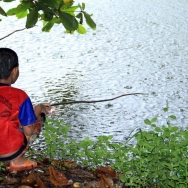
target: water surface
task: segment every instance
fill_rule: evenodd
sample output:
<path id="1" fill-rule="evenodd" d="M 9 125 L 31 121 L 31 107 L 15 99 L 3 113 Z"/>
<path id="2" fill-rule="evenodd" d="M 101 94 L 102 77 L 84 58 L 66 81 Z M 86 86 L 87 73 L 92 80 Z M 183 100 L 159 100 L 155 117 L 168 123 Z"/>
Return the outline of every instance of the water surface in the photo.
<path id="1" fill-rule="evenodd" d="M 1 41 L 1 46 L 13 48 L 18 54 L 20 58 L 20 77 L 14 86 L 24 89 L 30 96 L 34 103 L 45 101 L 53 103 L 60 102 L 63 100 L 94 100 L 112 98 L 122 94 L 138 92 L 147 93 L 147 95 L 130 96 L 124 97 L 108 102 L 88 104 L 78 104 L 59 106 L 60 112 L 59 119 L 64 119 L 66 123 L 70 125 L 70 136 L 80 139 L 86 136 L 93 138 L 99 135 L 113 135 L 116 141 L 123 141 L 131 131 L 137 128 L 150 129 L 143 122 L 145 118 L 150 118 L 157 117 L 160 125 L 164 124 L 167 115 L 162 111 L 168 101 L 170 109 L 169 114 L 176 115 L 178 119 L 175 123 L 180 127 L 184 127 L 188 125 L 188 99 L 187 94 L 188 68 L 187 64 L 188 58 L 188 1 L 184 0 L 172 0 L 166 1 L 158 0 L 154 1 L 148 0 L 130 0 L 122 1 L 118 0 L 100 1 L 96 1 L 86 0 L 86 9 L 89 13 L 93 13 L 93 18 L 97 24 L 97 31 L 89 29 L 86 35 L 80 35 L 76 34 L 72 35 L 65 34 L 62 26 L 57 26 L 49 33 L 41 33 L 40 24 L 34 28 L 16 33 Z M 17 29 L 23 28 L 24 24 L 23 20 L 7 19 L 3 18 L 0 31 L 0 38 Z"/>

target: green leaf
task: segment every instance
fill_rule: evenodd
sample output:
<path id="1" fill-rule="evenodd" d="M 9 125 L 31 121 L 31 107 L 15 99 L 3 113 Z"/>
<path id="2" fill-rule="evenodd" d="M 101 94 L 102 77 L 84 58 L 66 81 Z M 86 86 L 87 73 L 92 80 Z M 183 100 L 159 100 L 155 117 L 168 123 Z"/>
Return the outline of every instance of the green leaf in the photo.
<path id="1" fill-rule="evenodd" d="M 24 12 L 31 7 L 31 4 L 29 3 L 23 3 L 19 4 L 16 8 L 12 8 L 7 11 L 7 15 L 9 15 L 10 16 L 19 14 L 20 12 Z"/>
<path id="2" fill-rule="evenodd" d="M 127 181 L 127 177 L 125 176 L 120 176 L 120 180 L 124 183 Z"/>
<path id="3" fill-rule="evenodd" d="M 166 183 L 169 187 L 175 187 L 175 183 L 173 181 L 169 180 L 167 180 Z"/>
<path id="4" fill-rule="evenodd" d="M 45 13 L 43 15 L 43 20 L 45 21 L 49 21 L 53 19 L 53 14 Z"/>
<path id="5" fill-rule="evenodd" d="M 175 132 L 179 130 L 179 127 L 176 126 L 171 128 L 171 132 Z"/>
<path id="6" fill-rule="evenodd" d="M 144 122 L 145 124 L 150 125 L 151 125 L 151 121 L 149 119 L 145 119 Z"/>
<path id="7" fill-rule="evenodd" d="M 44 17 L 42 18 L 46 21 L 50 21 L 52 19 L 54 14 L 52 10 L 42 3 L 38 2 L 36 2 L 36 4 L 39 10 L 42 10 L 44 13 Z"/>
<path id="8" fill-rule="evenodd" d="M 49 32 L 53 26 L 54 25 L 54 21 L 49 21 L 42 29 L 43 32 Z"/>
<path id="9" fill-rule="evenodd" d="M 156 132 L 161 132 L 161 128 L 157 127 L 155 129 Z"/>
<path id="10" fill-rule="evenodd" d="M 61 4 L 61 10 L 64 9 L 70 8 L 73 4 L 75 2 L 72 1 L 68 1 L 70 2 L 64 2 L 64 4 L 61 3 L 60 6 Z"/>
<path id="11" fill-rule="evenodd" d="M 80 24 L 78 26 L 77 32 L 80 34 L 85 34 L 86 33 L 86 29 Z"/>
<path id="12" fill-rule="evenodd" d="M 0 7 L 0 14 L 4 16 L 7 16 L 6 12 L 1 8 L 3 7 Z"/>
<path id="13" fill-rule="evenodd" d="M 79 6 L 73 6 L 71 7 L 66 9 L 62 9 L 63 12 L 66 12 L 74 16 L 74 14 L 75 10 L 79 8 Z"/>
<path id="14" fill-rule="evenodd" d="M 36 7 L 32 9 L 27 16 L 26 24 L 26 28 L 30 28 L 34 27 L 38 20 L 38 10 Z"/>
<path id="15" fill-rule="evenodd" d="M 58 24 L 62 23 L 60 18 L 53 18 L 54 23 Z"/>
<path id="16" fill-rule="evenodd" d="M 26 3 L 22 3 L 17 6 L 17 11 L 20 12 L 26 11 L 28 9 L 33 6 L 30 2 L 24 2 Z"/>
<path id="17" fill-rule="evenodd" d="M 67 13 L 63 12 L 59 12 L 59 15 L 61 19 L 62 23 L 66 29 L 70 31 L 74 31 L 78 29 L 78 22 L 75 17 Z"/>
<path id="18" fill-rule="evenodd" d="M 155 128 L 156 126 L 157 125 L 152 123 L 151 126 Z"/>
<path id="19" fill-rule="evenodd" d="M 87 23 L 89 27 L 95 30 L 96 29 L 96 25 L 94 21 L 92 19 L 90 15 L 85 12 L 83 12 L 84 14 L 85 20 L 86 18 L 86 23 Z"/>
<path id="20" fill-rule="evenodd" d="M 85 3 L 82 3 L 82 10 L 85 10 Z"/>
<path id="21" fill-rule="evenodd" d="M 76 16 L 77 18 L 81 18 L 82 17 L 82 13 L 78 13 Z"/>
<path id="22" fill-rule="evenodd" d="M 59 8 L 59 1 L 55 0 L 40 0 L 38 1 L 48 6 L 49 7 L 55 8 Z"/>
<path id="23" fill-rule="evenodd" d="M 81 13 L 77 14 L 76 17 L 80 19 L 80 22 L 78 23 L 83 24 L 83 14 Z"/>
<path id="24" fill-rule="evenodd" d="M 20 19 L 26 17 L 28 13 L 27 9 L 26 11 L 18 13 L 17 15 L 16 13 L 17 18 Z"/>
<path id="25" fill-rule="evenodd" d="M 171 117 L 169 118 L 176 120 L 176 116 L 172 115 L 168 117 Z"/>
<path id="26" fill-rule="evenodd" d="M 18 14 L 17 8 L 12 8 L 7 11 L 7 15 L 10 16 Z"/>
<path id="27" fill-rule="evenodd" d="M 166 112 L 168 111 L 168 107 L 167 107 L 163 109 L 165 113 Z"/>
<path id="28" fill-rule="evenodd" d="M 153 123 L 157 121 L 157 118 L 153 118 L 151 121 L 151 123 Z"/>

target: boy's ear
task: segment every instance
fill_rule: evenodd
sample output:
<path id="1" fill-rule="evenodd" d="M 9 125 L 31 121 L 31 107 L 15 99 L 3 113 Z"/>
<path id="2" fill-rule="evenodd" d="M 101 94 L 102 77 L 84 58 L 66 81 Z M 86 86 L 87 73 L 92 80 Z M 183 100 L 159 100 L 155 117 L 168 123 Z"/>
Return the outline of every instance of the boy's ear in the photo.
<path id="1" fill-rule="evenodd" d="M 16 75 L 17 70 L 15 69 L 18 67 L 14 67 L 11 73 L 13 74 L 11 75 Z"/>
<path id="2" fill-rule="evenodd" d="M 18 67 L 14 67 L 12 71 L 12 73 L 16 75 L 18 71 Z"/>
<path id="3" fill-rule="evenodd" d="M 18 78 L 19 74 L 19 70 L 18 67 L 17 67 L 13 68 L 13 69 L 11 73 L 11 84 L 15 83 Z"/>

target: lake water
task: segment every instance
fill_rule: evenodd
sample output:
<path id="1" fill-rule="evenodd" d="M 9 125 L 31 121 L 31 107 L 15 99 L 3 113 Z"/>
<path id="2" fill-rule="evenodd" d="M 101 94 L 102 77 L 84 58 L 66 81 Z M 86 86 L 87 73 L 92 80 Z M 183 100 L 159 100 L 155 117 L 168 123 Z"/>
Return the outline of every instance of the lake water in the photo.
<path id="1" fill-rule="evenodd" d="M 172 123 L 185 128 L 188 124 L 188 64 L 188 0 L 170 0 L 166 1 L 160 0 L 107 0 L 100 1 L 94 0 L 85 0 L 86 6 L 86 11 L 93 14 L 93 18 L 97 24 L 97 30 L 88 29 L 87 35 L 80 35 L 75 33 L 74 35 L 65 34 L 63 27 L 57 26 L 49 33 L 42 33 L 40 24 L 34 28 L 16 33 L 0 41 L 0 47 L 9 47 L 15 50 L 18 54 L 20 58 L 20 77 L 14 86 L 24 89 L 31 98 L 34 103 L 45 101 L 52 103 L 60 102 L 64 100 L 98 100 L 112 98 L 127 93 L 141 92 L 148 95 L 127 96 L 119 98 L 113 101 L 88 104 L 78 104 L 58 106 L 60 113 L 56 118 L 63 119 L 66 123 L 70 125 L 70 136 L 77 139 L 83 138 L 87 136 L 94 138 L 99 135 L 113 135 L 115 141 L 122 141 L 129 135 L 131 131 L 140 128 L 147 130 L 151 128 L 144 124 L 144 119 L 149 118 L 158 117 L 158 125 L 163 125 L 168 114 L 164 113 L 163 109 L 166 105 L 167 100 L 170 108 L 169 115 L 174 114 L 178 119 Z M 17 21 L 15 18 L 7 19 L 3 17 L 3 21 L 0 24 L 0 38 L 10 33 L 15 30 L 24 28 L 24 20 Z M 76 6 L 78 1 L 74 1 Z"/>

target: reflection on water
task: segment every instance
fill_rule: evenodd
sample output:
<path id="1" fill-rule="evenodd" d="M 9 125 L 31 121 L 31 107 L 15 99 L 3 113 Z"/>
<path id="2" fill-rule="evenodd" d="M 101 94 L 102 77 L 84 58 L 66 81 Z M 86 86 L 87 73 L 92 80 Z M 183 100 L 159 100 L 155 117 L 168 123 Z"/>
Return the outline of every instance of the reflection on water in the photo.
<path id="1" fill-rule="evenodd" d="M 94 138 L 99 135 L 114 135 L 114 139 L 122 141 L 133 130 L 139 127 L 146 129 L 150 128 L 143 123 L 144 118 L 149 118 L 158 117 L 160 126 L 164 123 L 167 116 L 162 110 L 166 105 L 167 100 L 170 108 L 170 114 L 172 113 L 178 117 L 177 125 L 184 127 L 188 125 L 188 99 L 187 94 L 188 68 L 187 64 L 188 58 L 188 1 L 184 0 L 157 1 L 145 0 L 128 0 L 123 2 L 119 0 L 101 1 L 92 1 L 86 0 L 86 7 L 88 11 L 94 13 L 94 19 L 97 23 L 97 30 L 93 31 L 89 29 L 87 35 L 66 35 L 59 25 L 49 33 L 42 33 L 38 27 L 25 31 L 17 33 L 1 41 L 1 46 L 10 47 L 17 51 L 20 57 L 20 77 L 15 86 L 22 88 L 29 94 L 34 102 L 48 101 L 54 103 L 69 100 L 97 100 L 115 97 L 124 93 L 140 92 L 149 94 L 147 95 L 129 96 L 120 98 L 113 101 L 89 104 L 76 104 L 59 106 L 61 114 L 57 118 L 64 119 L 66 123 L 70 125 L 71 132 L 70 135 L 77 139 L 87 136 Z M 14 30 L 22 28 L 22 20 L 14 22 L 5 22 L 5 18 L 1 24 L 1 37 Z"/>

